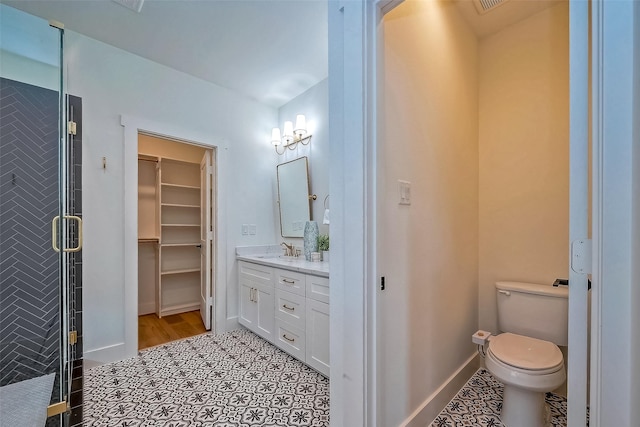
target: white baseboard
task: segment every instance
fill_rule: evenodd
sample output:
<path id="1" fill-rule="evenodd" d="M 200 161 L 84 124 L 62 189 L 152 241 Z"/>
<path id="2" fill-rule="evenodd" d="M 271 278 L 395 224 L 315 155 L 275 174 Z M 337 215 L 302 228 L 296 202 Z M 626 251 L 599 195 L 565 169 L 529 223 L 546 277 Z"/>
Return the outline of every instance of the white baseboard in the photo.
<path id="1" fill-rule="evenodd" d="M 93 350 L 84 351 L 83 356 L 83 364 L 86 369 L 104 364 L 122 360 L 126 358 L 125 343 L 119 343 L 114 345 L 108 346 Z"/>
<path id="2" fill-rule="evenodd" d="M 469 357 L 465 363 L 461 366 L 435 391 L 401 424 L 401 427 L 422 427 L 430 425 L 437 416 L 458 392 L 462 387 L 477 370 L 479 367 L 479 355 L 476 353 Z"/>
<path id="3" fill-rule="evenodd" d="M 155 313 L 156 307 L 155 301 L 151 301 L 153 302 L 145 302 L 143 303 L 139 302 L 138 309 L 138 316 Z"/>

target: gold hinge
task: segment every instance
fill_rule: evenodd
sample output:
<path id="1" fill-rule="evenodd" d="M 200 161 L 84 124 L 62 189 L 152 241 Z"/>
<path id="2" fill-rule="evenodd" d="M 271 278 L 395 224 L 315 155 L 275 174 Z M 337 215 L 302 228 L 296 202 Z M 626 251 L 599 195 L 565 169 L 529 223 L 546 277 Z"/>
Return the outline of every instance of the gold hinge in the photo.
<path id="1" fill-rule="evenodd" d="M 68 124 L 68 133 L 71 135 L 76 135 L 77 127 L 77 126 L 76 122 L 72 121 L 69 121 Z"/>
<path id="2" fill-rule="evenodd" d="M 69 334 L 69 345 L 75 345 L 77 342 L 77 331 L 70 331 Z"/>
<path id="3" fill-rule="evenodd" d="M 66 401 L 62 401 L 48 406 L 47 409 L 47 417 L 50 417 L 56 415 L 61 414 L 67 411 L 68 410 L 68 406 Z"/>

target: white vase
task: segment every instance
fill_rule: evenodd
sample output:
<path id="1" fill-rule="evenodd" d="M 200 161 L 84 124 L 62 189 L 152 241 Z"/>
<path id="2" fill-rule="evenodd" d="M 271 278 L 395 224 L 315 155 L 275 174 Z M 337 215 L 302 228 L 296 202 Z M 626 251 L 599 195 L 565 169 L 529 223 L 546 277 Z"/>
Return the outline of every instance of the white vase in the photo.
<path id="1" fill-rule="evenodd" d="M 322 261 L 327 262 L 329 262 L 329 251 L 322 251 Z"/>

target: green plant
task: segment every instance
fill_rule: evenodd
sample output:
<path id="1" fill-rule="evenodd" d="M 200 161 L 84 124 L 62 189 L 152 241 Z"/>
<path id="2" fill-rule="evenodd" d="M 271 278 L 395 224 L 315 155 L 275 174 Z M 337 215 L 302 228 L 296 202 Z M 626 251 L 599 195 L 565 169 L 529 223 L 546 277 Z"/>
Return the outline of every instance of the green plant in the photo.
<path id="1" fill-rule="evenodd" d="M 327 234 L 320 234 L 318 237 L 318 250 L 321 251 L 328 251 L 329 249 L 329 235 Z"/>

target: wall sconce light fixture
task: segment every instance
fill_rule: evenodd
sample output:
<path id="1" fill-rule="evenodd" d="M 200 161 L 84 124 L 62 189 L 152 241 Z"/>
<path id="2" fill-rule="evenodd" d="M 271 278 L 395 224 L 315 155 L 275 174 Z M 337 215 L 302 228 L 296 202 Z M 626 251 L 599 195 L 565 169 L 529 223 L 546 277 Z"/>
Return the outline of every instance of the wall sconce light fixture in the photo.
<path id="1" fill-rule="evenodd" d="M 272 133 L 271 142 L 278 154 L 283 155 L 287 148 L 292 150 L 296 148 L 297 144 L 308 145 L 311 139 L 311 134 L 307 135 L 306 124 L 306 117 L 300 114 L 296 116 L 295 128 L 291 121 L 285 121 L 281 137 L 280 128 L 273 128 Z M 282 145 L 282 153 L 278 148 Z"/>

